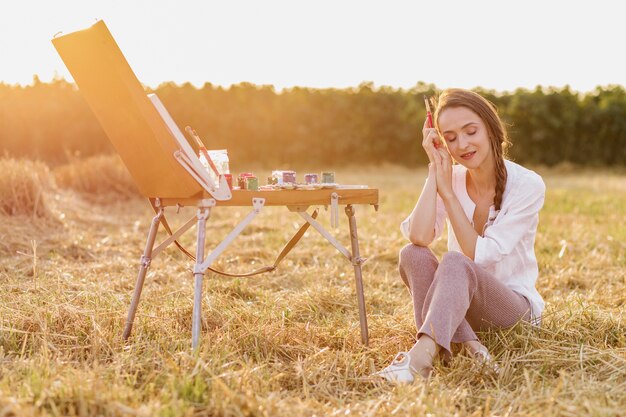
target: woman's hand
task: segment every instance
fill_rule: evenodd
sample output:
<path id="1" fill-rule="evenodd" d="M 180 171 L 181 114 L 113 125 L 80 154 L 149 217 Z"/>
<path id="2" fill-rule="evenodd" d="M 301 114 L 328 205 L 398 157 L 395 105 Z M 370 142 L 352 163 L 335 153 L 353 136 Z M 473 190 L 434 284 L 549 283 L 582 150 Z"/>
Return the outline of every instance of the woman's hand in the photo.
<path id="1" fill-rule="evenodd" d="M 449 198 L 453 197 L 454 195 L 452 187 L 452 160 L 448 150 L 443 146 L 441 146 L 435 150 L 433 154 L 434 163 L 436 168 L 436 174 L 437 192 L 444 201 Z"/>
<path id="2" fill-rule="evenodd" d="M 435 128 L 428 127 L 428 119 L 426 119 L 424 123 L 423 130 L 423 140 L 422 145 L 427 154 L 430 163 L 433 164 L 435 163 L 434 157 L 434 153 L 436 153 L 438 147 L 441 148 L 441 142 L 438 134 Z"/>

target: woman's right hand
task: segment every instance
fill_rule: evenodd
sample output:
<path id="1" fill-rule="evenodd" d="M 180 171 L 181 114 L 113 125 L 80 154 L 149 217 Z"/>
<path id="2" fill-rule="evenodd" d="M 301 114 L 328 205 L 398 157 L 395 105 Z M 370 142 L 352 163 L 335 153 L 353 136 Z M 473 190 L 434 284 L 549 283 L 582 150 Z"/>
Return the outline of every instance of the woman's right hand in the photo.
<path id="1" fill-rule="evenodd" d="M 422 145 L 427 154 L 431 167 L 434 163 L 434 153 L 437 152 L 437 146 L 440 146 L 441 144 L 438 133 L 435 128 L 428 127 L 428 119 L 426 119 L 424 123 L 423 130 L 423 140 Z"/>

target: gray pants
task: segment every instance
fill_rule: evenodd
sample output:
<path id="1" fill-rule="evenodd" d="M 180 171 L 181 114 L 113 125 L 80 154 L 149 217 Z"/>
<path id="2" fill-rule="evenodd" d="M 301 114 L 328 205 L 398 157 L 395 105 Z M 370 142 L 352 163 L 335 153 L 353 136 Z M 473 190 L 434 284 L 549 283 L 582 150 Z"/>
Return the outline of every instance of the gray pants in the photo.
<path id="1" fill-rule="evenodd" d="M 475 330 L 491 328 L 503 328 L 512 326 L 521 320 L 530 320 L 530 303 L 525 297 L 508 288 L 491 274 L 476 264 L 462 253 L 453 251 L 445 253 L 440 264 L 429 248 L 409 244 L 400 251 L 399 268 L 400 275 L 409 290 L 413 301 L 415 321 L 419 336 L 425 334 L 429 336 L 450 355 L 450 342 L 459 343 L 478 340 Z"/>

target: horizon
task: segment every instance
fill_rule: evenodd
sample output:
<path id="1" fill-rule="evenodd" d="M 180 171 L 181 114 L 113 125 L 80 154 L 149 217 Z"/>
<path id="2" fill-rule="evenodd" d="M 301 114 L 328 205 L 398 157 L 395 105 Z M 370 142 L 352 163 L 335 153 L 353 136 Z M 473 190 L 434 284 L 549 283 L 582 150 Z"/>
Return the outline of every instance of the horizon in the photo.
<path id="1" fill-rule="evenodd" d="M 359 89 L 362 85 L 371 85 L 373 91 L 377 91 L 388 88 L 398 91 L 407 92 L 421 84 L 428 86 L 434 86 L 436 91 L 443 91 L 444 89 L 435 84 L 419 80 L 413 86 L 407 87 L 400 87 L 389 85 L 381 85 L 377 84 L 372 81 L 363 81 L 356 85 L 351 85 L 340 87 L 315 87 L 303 85 L 298 85 L 279 88 L 271 84 L 258 84 L 248 81 L 244 81 L 227 85 L 222 85 L 207 81 L 199 85 L 189 81 L 178 82 L 170 80 L 166 80 L 155 86 L 141 83 L 145 88 L 152 90 L 157 90 L 163 86 L 172 84 L 177 87 L 181 87 L 188 84 L 192 85 L 196 89 L 201 89 L 208 84 L 214 87 L 221 88 L 225 90 L 246 84 L 259 88 L 271 87 L 277 94 L 294 89 L 329 90 L 338 90 L 343 91 Z M 562 90 L 569 89 L 571 92 L 584 95 L 593 93 L 598 89 L 607 89 L 618 87 L 626 90 L 626 85 L 613 83 L 601 85 L 599 84 L 588 90 L 582 91 L 576 89 L 569 85 L 558 86 L 550 85 L 537 85 L 533 87 L 518 87 L 508 90 L 500 90 L 479 86 L 469 88 L 463 87 L 458 87 L 472 90 L 479 89 L 504 95 L 509 94 L 514 94 L 517 90 L 528 91 L 534 91 L 538 88 L 545 92 L 552 89 L 557 90 Z M 51 80 L 42 80 L 37 74 L 33 74 L 31 81 L 27 83 L 10 83 L 0 80 L 0 85 L 5 85 L 11 87 L 35 87 L 37 78 L 39 83 L 46 84 L 51 84 L 57 81 L 63 81 L 73 85 L 78 89 L 78 87 L 73 79 L 55 75 Z M 452 86 L 447 88 L 456 88 Z"/>

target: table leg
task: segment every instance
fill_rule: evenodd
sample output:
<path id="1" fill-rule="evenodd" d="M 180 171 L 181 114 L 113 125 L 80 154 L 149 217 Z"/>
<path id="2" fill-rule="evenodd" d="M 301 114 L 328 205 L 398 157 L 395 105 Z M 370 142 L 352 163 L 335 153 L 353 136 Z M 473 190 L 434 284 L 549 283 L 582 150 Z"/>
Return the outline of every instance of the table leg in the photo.
<path id="1" fill-rule="evenodd" d="M 150 265 L 152 258 L 152 252 L 155 242 L 159 225 L 163 213 L 162 208 L 153 219 L 151 225 L 148 235 L 145 249 L 140 261 L 140 267 L 136 284 L 127 317 L 123 334 L 123 340 L 126 341 L 130 336 L 136 312 L 141 295 L 146 273 Z"/>
<path id="2" fill-rule="evenodd" d="M 349 220 L 351 242 L 352 248 L 352 262 L 354 266 L 356 285 L 357 298 L 358 302 L 360 322 L 361 334 L 362 343 L 367 346 L 369 341 L 367 319 L 362 278 L 361 265 L 362 261 L 360 256 L 359 249 L 356 220 L 354 213 L 354 209 L 351 205 L 347 205 L 345 209 L 346 214 Z"/>
<path id="3" fill-rule="evenodd" d="M 201 326 L 202 291 L 204 272 L 201 267 L 203 262 L 206 230 L 206 223 L 209 213 L 209 208 L 200 208 L 197 215 L 198 219 L 197 230 L 197 234 L 196 263 L 194 269 L 195 286 L 194 295 L 194 304 L 192 316 L 192 350 L 196 350 L 198 348 Z"/>

